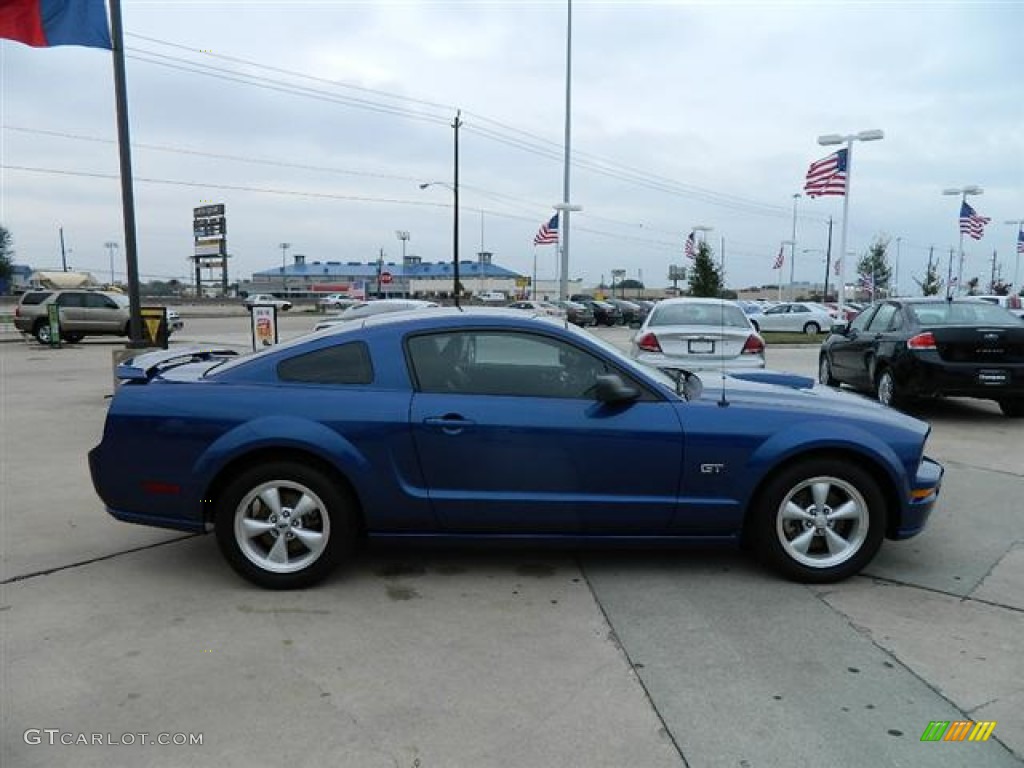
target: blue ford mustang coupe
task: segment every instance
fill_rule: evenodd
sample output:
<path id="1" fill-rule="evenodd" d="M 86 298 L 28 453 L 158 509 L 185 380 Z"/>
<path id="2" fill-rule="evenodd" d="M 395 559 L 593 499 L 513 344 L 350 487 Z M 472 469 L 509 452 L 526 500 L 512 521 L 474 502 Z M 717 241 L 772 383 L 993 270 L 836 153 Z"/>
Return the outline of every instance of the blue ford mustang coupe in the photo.
<path id="1" fill-rule="evenodd" d="M 240 575 L 266 588 L 296 588 L 323 579 L 361 540 L 510 541 L 566 545 L 743 542 L 784 576 L 806 582 L 832 582 L 857 573 L 874 557 L 884 537 L 901 540 L 922 531 L 939 492 L 943 468 L 923 455 L 929 425 L 857 395 L 833 390 L 801 377 L 760 371 L 730 375 L 658 371 L 635 362 L 591 334 L 560 320 L 515 310 L 454 308 L 385 315 L 327 330 L 245 356 L 201 348 L 141 354 L 118 367 L 122 383 L 111 402 L 101 443 L 89 455 L 93 484 L 112 515 L 125 521 L 197 532 L 213 530 L 226 560 Z"/>

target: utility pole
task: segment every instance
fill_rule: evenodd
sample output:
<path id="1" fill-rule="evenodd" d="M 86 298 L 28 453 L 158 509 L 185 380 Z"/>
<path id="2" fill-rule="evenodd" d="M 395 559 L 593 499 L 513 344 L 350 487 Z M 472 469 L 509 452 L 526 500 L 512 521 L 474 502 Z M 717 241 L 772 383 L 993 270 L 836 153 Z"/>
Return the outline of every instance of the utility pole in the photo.
<path id="1" fill-rule="evenodd" d="M 68 271 L 65 248 L 63 232 L 63 227 L 59 228 L 60 242 L 62 262 L 62 268 L 64 272 Z"/>
<path id="2" fill-rule="evenodd" d="M 899 276 L 900 250 L 902 237 L 896 237 L 896 256 L 894 268 L 893 283 L 890 291 L 890 295 L 899 296 Z"/>
<path id="3" fill-rule="evenodd" d="M 994 293 L 994 288 L 996 280 L 997 266 L 997 251 L 995 248 L 992 255 L 991 274 L 989 289 L 991 293 Z"/>
<path id="4" fill-rule="evenodd" d="M 829 216 L 828 227 L 828 237 L 826 253 L 826 258 L 823 293 L 823 302 L 827 302 L 828 298 L 829 276 L 830 272 L 831 258 L 832 234 L 833 220 Z M 841 316 L 839 321 L 844 321 Z"/>

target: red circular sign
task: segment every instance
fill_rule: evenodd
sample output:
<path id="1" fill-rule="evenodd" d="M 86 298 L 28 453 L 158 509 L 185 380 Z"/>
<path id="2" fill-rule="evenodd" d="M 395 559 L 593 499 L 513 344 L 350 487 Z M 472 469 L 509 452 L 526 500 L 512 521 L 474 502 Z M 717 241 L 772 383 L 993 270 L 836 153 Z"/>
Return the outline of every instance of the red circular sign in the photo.
<path id="1" fill-rule="evenodd" d="M 380 274 L 380 282 L 383 284 L 390 284 L 393 279 L 392 273 L 385 271 Z"/>

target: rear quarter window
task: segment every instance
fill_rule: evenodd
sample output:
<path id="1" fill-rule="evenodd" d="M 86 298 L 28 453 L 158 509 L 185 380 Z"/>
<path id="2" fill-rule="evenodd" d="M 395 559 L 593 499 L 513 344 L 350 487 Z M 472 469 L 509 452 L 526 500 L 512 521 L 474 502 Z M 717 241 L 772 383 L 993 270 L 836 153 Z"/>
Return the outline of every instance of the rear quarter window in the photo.
<path id="1" fill-rule="evenodd" d="M 321 349 L 292 357 L 277 364 L 277 377 L 282 381 L 298 383 L 345 385 L 356 385 L 373 383 L 373 369 L 367 346 L 361 342 L 351 342 Z"/>
<path id="2" fill-rule="evenodd" d="M 53 293 L 49 291 L 32 291 L 24 293 L 20 301 L 20 305 L 36 305 L 40 304 Z"/>

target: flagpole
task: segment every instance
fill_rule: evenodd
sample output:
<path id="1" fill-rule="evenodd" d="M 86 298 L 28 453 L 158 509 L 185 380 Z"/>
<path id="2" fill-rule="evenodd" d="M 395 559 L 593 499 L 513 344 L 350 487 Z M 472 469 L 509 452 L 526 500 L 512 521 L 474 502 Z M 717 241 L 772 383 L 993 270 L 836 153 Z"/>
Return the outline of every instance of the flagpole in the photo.
<path id="1" fill-rule="evenodd" d="M 533 267 L 531 289 L 530 295 L 532 300 L 537 300 L 537 248 L 535 243 L 533 250 Z"/>
<path id="2" fill-rule="evenodd" d="M 570 150 L 571 128 L 571 64 L 572 0 L 567 0 L 567 23 L 566 68 L 564 148 L 563 191 L 563 198 L 561 210 L 564 214 L 560 223 L 559 232 L 561 252 L 561 271 L 559 285 L 560 300 L 568 300 L 569 244 L 570 202 Z"/>
<path id="3" fill-rule="evenodd" d="M 122 18 L 120 0 L 110 0 L 111 30 L 118 140 L 125 241 L 126 267 L 130 311 L 128 348 L 142 348 L 147 346 L 142 333 L 141 308 L 134 201 L 127 100 Z"/>

